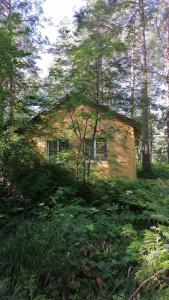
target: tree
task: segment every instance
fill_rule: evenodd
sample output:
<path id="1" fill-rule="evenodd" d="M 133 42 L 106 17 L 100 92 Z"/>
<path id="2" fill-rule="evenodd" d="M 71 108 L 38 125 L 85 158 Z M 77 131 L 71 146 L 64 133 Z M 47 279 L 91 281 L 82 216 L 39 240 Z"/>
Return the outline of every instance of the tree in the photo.
<path id="1" fill-rule="evenodd" d="M 141 62 L 142 84 L 141 95 L 142 117 L 142 160 L 144 176 L 146 177 L 150 175 L 151 170 L 150 155 L 150 145 L 149 132 L 150 134 L 149 127 L 149 121 L 150 107 L 148 93 L 148 75 L 147 58 L 146 37 L 145 38 L 146 30 L 146 22 L 145 15 L 144 0 L 139 0 L 140 23 L 141 33 Z"/>
<path id="2" fill-rule="evenodd" d="M 38 56 L 37 43 L 41 44 L 42 40 L 38 34 L 38 40 L 35 41 L 33 37 L 36 31 L 37 24 L 40 15 L 33 15 L 28 8 L 32 8 L 30 2 L 22 1 L 10 1 L 10 7 L 9 14 L 5 15 L 5 18 L 1 18 L 0 23 L 0 62 L 1 66 L 0 73 L 0 95 L 1 117 L 1 126 L 4 123 L 12 124 L 17 117 L 24 119 L 26 115 L 26 110 L 29 109 L 30 101 L 27 96 L 29 88 L 28 87 L 30 80 L 29 81 L 30 74 L 32 79 L 37 75 L 37 69 L 35 60 Z M 40 9 L 40 5 L 38 9 Z"/>
<path id="3" fill-rule="evenodd" d="M 118 99 L 120 98 L 120 94 L 118 82 L 119 77 L 120 61 L 126 48 L 124 44 L 119 37 L 119 29 L 113 26 L 111 9 L 102 1 L 98 1 L 95 5 L 86 7 L 76 14 L 77 28 L 72 37 L 68 29 L 64 28 L 60 31 L 62 43 L 58 46 L 57 42 L 55 61 L 54 65 L 50 71 L 50 86 L 52 85 L 52 91 L 53 95 L 61 95 L 66 97 L 69 107 L 72 121 L 75 132 L 79 139 L 78 160 L 80 154 L 83 158 L 84 182 L 90 178 L 90 166 L 97 129 L 98 123 L 98 109 L 101 104 L 107 105 L 113 108 L 119 107 Z M 93 114 L 85 117 L 84 125 L 84 129 L 80 128 L 79 121 L 74 108 L 74 102 L 87 103 L 93 103 L 95 110 Z M 84 149 L 86 134 L 88 123 L 92 120 L 93 126 L 92 140 L 90 154 L 86 168 L 86 159 Z M 51 86 L 48 92 L 51 94 Z"/>

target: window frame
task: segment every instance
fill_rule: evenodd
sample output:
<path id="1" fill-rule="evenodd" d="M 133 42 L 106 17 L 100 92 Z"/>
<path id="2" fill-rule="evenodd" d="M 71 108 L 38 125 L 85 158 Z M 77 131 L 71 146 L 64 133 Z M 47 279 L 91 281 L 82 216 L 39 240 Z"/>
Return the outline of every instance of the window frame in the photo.
<path id="1" fill-rule="evenodd" d="M 62 153 L 67 153 L 65 152 L 69 151 L 69 140 L 65 138 L 54 138 L 56 139 L 47 140 L 46 143 L 46 150 L 48 159 L 49 161 L 52 157 L 53 155 L 56 159 L 56 161 L 59 161 L 61 157 L 60 157 Z M 50 143 L 51 143 L 54 142 L 56 143 L 56 154 L 52 155 L 50 155 Z M 60 148 L 60 141 L 62 140 L 68 142 L 67 151 L 65 148 L 65 151 L 61 151 Z"/>
<path id="2" fill-rule="evenodd" d="M 109 160 L 108 145 L 108 139 L 103 137 L 101 137 L 97 139 L 96 137 L 96 161 L 101 162 L 105 162 Z M 106 151 L 104 153 L 104 159 L 99 159 L 97 158 L 98 152 L 98 148 L 97 143 L 102 143 L 100 142 L 104 142 L 104 146 L 106 147 Z"/>
<path id="3" fill-rule="evenodd" d="M 91 159 L 88 158 L 90 157 L 86 155 L 86 147 L 85 149 L 86 145 L 84 140 L 84 150 L 86 161 L 90 161 L 89 160 L 93 162 L 101 162 L 106 161 L 106 163 L 109 159 L 108 152 L 108 142 L 107 138 L 99 137 L 101 138 L 95 138 L 94 140 L 93 149 L 93 153 Z M 97 143 L 101 142 L 101 140 L 104 140 L 104 142 L 106 146 L 106 156 L 105 154 L 106 158 L 104 159 L 99 159 L 98 157 L 98 153 L 97 149 L 98 149 Z M 92 139 L 86 138 L 85 140 L 91 141 L 92 144 Z"/>

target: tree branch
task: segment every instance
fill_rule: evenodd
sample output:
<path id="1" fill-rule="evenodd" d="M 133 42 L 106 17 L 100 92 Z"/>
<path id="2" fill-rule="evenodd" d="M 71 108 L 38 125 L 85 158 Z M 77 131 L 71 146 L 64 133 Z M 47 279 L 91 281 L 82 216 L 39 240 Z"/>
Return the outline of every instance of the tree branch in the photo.
<path id="1" fill-rule="evenodd" d="M 164 270 L 161 270 L 157 272 L 142 282 L 140 285 L 128 299 L 128 300 L 132 300 L 138 293 L 143 286 L 148 282 L 160 274 L 166 271 L 166 269 L 162 269 Z"/>

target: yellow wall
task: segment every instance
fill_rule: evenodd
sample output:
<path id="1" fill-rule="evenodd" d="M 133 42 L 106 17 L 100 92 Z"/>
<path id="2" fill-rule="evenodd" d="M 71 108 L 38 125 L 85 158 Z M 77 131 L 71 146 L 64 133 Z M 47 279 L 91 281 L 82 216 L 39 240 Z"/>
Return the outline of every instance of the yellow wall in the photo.
<path id="1" fill-rule="evenodd" d="M 108 161 L 92 162 L 91 167 L 97 175 L 104 177 L 109 175 L 116 176 L 136 177 L 136 158 L 135 135 L 134 129 L 132 125 L 122 120 L 116 116 L 107 115 L 103 110 L 99 114 L 99 120 L 97 130 L 97 136 L 107 136 L 108 144 L 108 151 L 109 159 Z M 72 123 L 70 115 L 66 107 L 63 106 L 53 112 L 41 115 L 40 120 L 34 121 L 34 125 L 32 127 L 27 133 L 27 137 L 30 141 L 34 141 L 42 154 L 46 155 L 47 153 L 46 145 L 48 140 L 54 137 L 60 137 L 69 139 L 70 144 L 74 146 L 78 145 L 79 141 L 72 128 Z M 80 105 L 76 110 L 76 114 L 80 125 L 82 136 L 85 128 L 85 122 L 84 118 L 88 115 L 93 115 L 94 109 L 89 106 Z M 92 135 L 94 124 L 94 120 L 89 119 L 87 127 L 87 133 L 86 137 L 91 137 Z M 73 111 L 72 114 L 74 116 Z"/>

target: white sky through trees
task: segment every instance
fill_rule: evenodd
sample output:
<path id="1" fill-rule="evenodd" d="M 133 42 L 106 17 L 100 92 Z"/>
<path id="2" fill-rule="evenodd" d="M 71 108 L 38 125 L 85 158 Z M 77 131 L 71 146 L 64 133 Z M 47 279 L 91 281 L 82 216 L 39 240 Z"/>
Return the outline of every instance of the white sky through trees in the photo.
<path id="1" fill-rule="evenodd" d="M 50 20 L 50 21 L 54 24 L 50 25 L 45 24 L 44 28 L 41 30 L 44 37 L 47 36 L 50 42 L 53 43 L 56 41 L 57 34 L 57 30 L 58 26 L 64 18 L 69 18 L 71 21 L 75 11 L 77 11 L 80 7 L 84 5 L 86 1 L 84 0 L 45 0 L 43 7 L 44 12 L 44 16 Z M 41 54 L 41 60 L 38 61 L 38 66 L 41 70 L 40 74 L 41 76 L 42 77 L 47 76 L 48 72 L 48 68 L 49 68 L 52 62 L 52 55 L 48 54 Z"/>

